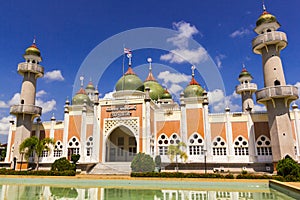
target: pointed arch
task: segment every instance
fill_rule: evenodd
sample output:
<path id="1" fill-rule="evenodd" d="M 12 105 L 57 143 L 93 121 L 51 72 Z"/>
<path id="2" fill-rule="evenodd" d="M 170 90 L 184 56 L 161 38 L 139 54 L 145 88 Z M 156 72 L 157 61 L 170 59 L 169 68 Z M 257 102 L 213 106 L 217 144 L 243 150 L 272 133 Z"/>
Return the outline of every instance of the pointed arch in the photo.
<path id="1" fill-rule="evenodd" d="M 169 143 L 169 139 L 167 135 L 165 133 L 161 133 L 163 134 L 160 134 L 158 138 L 157 143 L 159 154 L 160 155 L 167 155 Z"/>
<path id="2" fill-rule="evenodd" d="M 249 144 L 245 137 L 244 137 L 241 135 L 239 135 L 239 137 L 238 135 L 234 141 L 234 145 L 235 155 L 238 156 L 242 156 L 249 155 Z"/>
<path id="3" fill-rule="evenodd" d="M 257 153 L 258 156 L 272 156 L 271 140 L 266 136 L 265 135 L 261 135 L 256 141 Z"/>
<path id="4" fill-rule="evenodd" d="M 214 157 L 215 156 L 226 156 L 227 154 L 227 149 L 226 147 L 227 145 L 225 141 L 221 136 L 218 136 L 214 138 L 212 148 Z"/>
<path id="5" fill-rule="evenodd" d="M 201 135 L 202 134 L 200 134 L 196 132 L 195 132 L 189 137 L 188 142 L 189 155 L 204 155 L 204 140 Z"/>

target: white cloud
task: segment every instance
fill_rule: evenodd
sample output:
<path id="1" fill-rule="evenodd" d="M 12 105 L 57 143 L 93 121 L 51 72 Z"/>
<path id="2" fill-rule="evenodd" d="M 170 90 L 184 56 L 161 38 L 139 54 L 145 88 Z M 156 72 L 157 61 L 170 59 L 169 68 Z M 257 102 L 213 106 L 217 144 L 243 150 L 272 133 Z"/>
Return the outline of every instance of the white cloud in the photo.
<path id="1" fill-rule="evenodd" d="M 49 112 L 53 110 L 56 110 L 56 101 L 53 99 L 49 101 L 44 101 L 40 99 L 36 99 L 36 105 L 42 107 L 42 112 L 45 113 Z"/>
<path id="2" fill-rule="evenodd" d="M 187 61 L 193 63 L 199 63 L 208 59 L 208 54 L 206 50 L 202 47 L 197 48 L 199 49 L 188 50 L 190 49 L 179 49 L 171 50 L 170 53 L 162 55 L 160 58 L 161 60 L 168 61 L 171 63 L 182 63 Z"/>
<path id="3" fill-rule="evenodd" d="M 249 29 L 245 28 L 241 27 L 243 28 L 240 28 L 240 29 L 233 32 L 229 35 L 231 38 L 242 37 L 251 33 L 251 31 Z"/>
<path id="4" fill-rule="evenodd" d="M 113 91 L 106 93 L 103 98 L 104 99 L 113 99 L 113 98 L 112 94 L 116 91 Z"/>
<path id="5" fill-rule="evenodd" d="M 62 75 L 60 70 L 52 70 L 54 71 L 47 72 L 45 73 L 44 78 L 49 81 L 63 81 L 64 79 L 64 77 Z"/>
<path id="6" fill-rule="evenodd" d="M 0 101 L 0 108 L 8 108 L 10 106 L 4 101 Z"/>
<path id="7" fill-rule="evenodd" d="M 36 93 L 36 97 L 41 97 L 46 94 L 48 94 L 43 90 L 41 90 Z"/>
<path id="8" fill-rule="evenodd" d="M 180 92 L 183 91 L 183 87 L 179 86 L 181 85 L 175 84 L 171 84 L 171 85 L 168 89 L 168 91 L 172 94 L 177 95 L 175 96 L 179 96 Z"/>
<path id="9" fill-rule="evenodd" d="M 255 104 L 253 110 L 256 111 L 260 112 L 261 111 L 266 111 L 266 107 L 263 105 L 259 105 Z"/>
<path id="10" fill-rule="evenodd" d="M 213 112 L 224 112 L 224 109 L 228 106 L 232 112 L 241 111 L 241 106 L 238 104 L 234 103 L 235 100 L 240 98 L 240 95 L 239 95 L 234 92 L 230 95 L 229 96 L 225 96 L 223 91 L 219 89 L 217 89 L 210 92 L 208 92 L 209 101 L 212 108 Z"/>
<path id="11" fill-rule="evenodd" d="M 10 125 L 9 121 L 13 118 L 10 116 L 5 116 L 7 117 L 2 117 L 0 120 L 0 134 L 7 135 L 9 130 Z"/>
<path id="12" fill-rule="evenodd" d="M 222 54 L 219 54 L 221 55 L 217 55 L 215 58 L 218 69 L 219 68 L 223 67 L 222 66 L 222 60 L 226 58 L 226 55 Z"/>
<path id="13" fill-rule="evenodd" d="M 15 93 L 11 100 L 8 101 L 8 104 L 9 106 L 19 104 L 20 102 L 20 93 Z"/>
<path id="14" fill-rule="evenodd" d="M 169 71 L 163 71 L 158 74 L 157 78 L 163 80 L 163 84 L 171 83 L 175 83 L 188 82 L 191 78 L 192 77 L 182 73 L 173 73 Z"/>
<path id="15" fill-rule="evenodd" d="M 171 42 L 174 46 L 176 48 L 172 50 L 167 54 L 165 54 L 160 57 L 161 60 L 168 61 L 171 63 L 177 63 L 190 62 L 196 64 L 200 63 L 201 61 L 205 61 L 208 57 L 207 51 L 202 47 L 201 47 L 194 49 L 190 49 L 189 46 L 189 40 L 192 39 L 193 35 L 197 34 L 201 34 L 197 29 L 197 28 L 189 23 L 182 21 L 177 23 L 173 23 L 173 25 L 174 29 L 178 31 L 178 34 L 173 37 L 167 39 L 167 42 Z"/>
<path id="16" fill-rule="evenodd" d="M 192 38 L 193 35 L 199 33 L 199 32 L 196 27 L 192 25 L 189 23 L 183 21 L 179 21 L 181 22 L 173 23 L 173 28 L 179 32 L 176 36 L 172 37 L 167 39 L 167 42 L 170 42 L 175 46 L 181 49 L 188 48 L 188 42 L 190 38 Z"/>

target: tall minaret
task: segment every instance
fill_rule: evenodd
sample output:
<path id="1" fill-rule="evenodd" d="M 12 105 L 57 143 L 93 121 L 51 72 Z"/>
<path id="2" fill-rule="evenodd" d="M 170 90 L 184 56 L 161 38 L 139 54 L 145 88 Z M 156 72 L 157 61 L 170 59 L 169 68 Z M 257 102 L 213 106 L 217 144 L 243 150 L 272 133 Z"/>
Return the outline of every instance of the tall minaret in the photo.
<path id="1" fill-rule="evenodd" d="M 14 142 L 14 151 L 12 156 L 18 158 L 16 159 L 21 160 L 19 149 L 19 145 L 27 138 L 31 136 L 32 126 L 34 118 L 40 116 L 42 112 L 42 108 L 35 105 L 36 91 L 36 82 L 37 78 L 42 77 L 44 73 L 44 68 L 38 64 L 42 61 L 40 51 L 37 47 L 34 40 L 32 45 L 26 49 L 24 56 L 25 62 L 19 63 L 18 66 L 18 73 L 23 76 L 23 80 L 21 89 L 20 102 L 18 105 L 13 105 L 10 110 L 10 114 L 15 115 L 17 119 L 16 124 L 16 130 Z"/>
<path id="2" fill-rule="evenodd" d="M 236 86 L 236 93 L 241 95 L 242 99 L 242 108 L 243 112 L 249 111 L 253 110 L 254 106 L 253 97 L 252 98 L 253 93 L 257 90 L 257 86 L 255 83 L 251 83 L 251 81 L 253 78 L 250 73 L 249 73 L 245 67 L 243 67 L 242 71 L 240 74 L 238 79 L 240 83 L 240 85 Z"/>
<path id="3" fill-rule="evenodd" d="M 257 102 L 264 104 L 267 109 L 272 149 L 273 159 L 273 163 L 275 164 L 287 155 L 295 159 L 294 140 L 292 134 L 292 130 L 289 113 L 289 109 L 291 101 L 296 100 L 298 97 L 297 87 L 286 84 L 284 73 L 280 56 L 280 51 L 287 46 L 287 38 L 284 32 L 276 31 L 281 27 L 275 16 L 267 12 L 265 7 L 263 4 L 263 13 L 256 22 L 256 26 L 254 30 L 258 35 L 252 42 L 253 52 L 262 55 L 262 62 L 264 78 L 264 88 L 256 92 L 256 96 Z"/>

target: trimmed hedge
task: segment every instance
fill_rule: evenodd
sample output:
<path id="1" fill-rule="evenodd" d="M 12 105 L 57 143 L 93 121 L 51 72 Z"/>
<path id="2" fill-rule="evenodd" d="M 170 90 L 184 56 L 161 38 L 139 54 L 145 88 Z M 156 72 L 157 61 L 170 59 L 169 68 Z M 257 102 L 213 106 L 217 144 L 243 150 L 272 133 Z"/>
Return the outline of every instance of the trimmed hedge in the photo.
<path id="1" fill-rule="evenodd" d="M 41 176 L 75 176 L 76 174 L 77 173 L 73 170 L 59 171 L 17 171 L 9 169 L 2 168 L 1 170 L 0 168 L 0 175 L 18 175 Z"/>

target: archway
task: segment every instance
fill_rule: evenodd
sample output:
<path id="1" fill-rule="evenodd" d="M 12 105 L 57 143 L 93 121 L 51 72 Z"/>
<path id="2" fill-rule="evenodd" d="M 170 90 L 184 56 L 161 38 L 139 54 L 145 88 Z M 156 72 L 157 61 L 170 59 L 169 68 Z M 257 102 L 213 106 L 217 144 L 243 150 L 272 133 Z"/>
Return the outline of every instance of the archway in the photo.
<path id="1" fill-rule="evenodd" d="M 106 144 L 106 154 L 105 158 L 106 162 L 131 162 L 137 151 L 137 144 L 136 139 L 134 135 L 131 131 L 131 130 L 124 126 L 119 126 L 112 131 L 107 139 Z"/>

